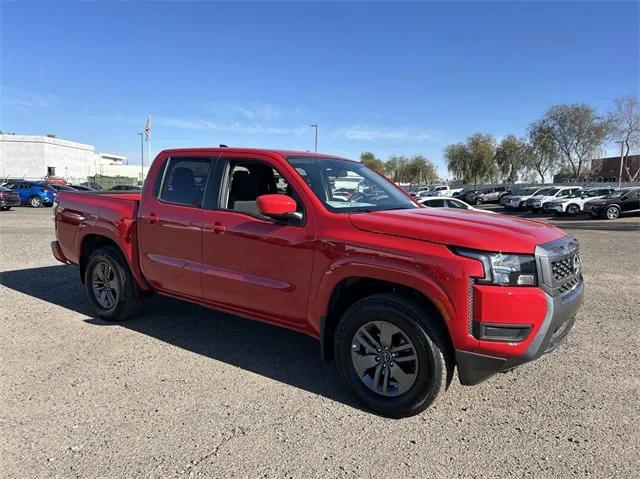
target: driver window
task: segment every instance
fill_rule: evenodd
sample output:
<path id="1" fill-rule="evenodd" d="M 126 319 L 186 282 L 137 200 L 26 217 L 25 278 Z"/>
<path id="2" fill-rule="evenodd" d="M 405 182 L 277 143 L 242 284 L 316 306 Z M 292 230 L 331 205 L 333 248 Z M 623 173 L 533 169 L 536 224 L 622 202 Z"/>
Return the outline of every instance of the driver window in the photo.
<path id="1" fill-rule="evenodd" d="M 302 202 L 293 188 L 289 183 L 276 169 L 265 163 L 258 161 L 230 161 L 229 166 L 226 191 L 221 202 L 221 208 L 240 212 L 254 216 L 261 217 L 257 204 L 257 198 L 262 195 L 269 194 L 281 194 L 291 196 L 296 202 L 298 212 L 303 212 Z"/>

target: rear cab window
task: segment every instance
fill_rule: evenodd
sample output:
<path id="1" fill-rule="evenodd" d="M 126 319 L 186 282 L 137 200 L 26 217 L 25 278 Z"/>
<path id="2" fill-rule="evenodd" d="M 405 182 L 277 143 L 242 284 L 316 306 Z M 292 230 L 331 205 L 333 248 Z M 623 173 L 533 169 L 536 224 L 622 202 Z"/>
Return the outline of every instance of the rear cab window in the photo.
<path id="1" fill-rule="evenodd" d="M 185 206 L 202 208 L 209 177 L 212 169 L 212 161 L 208 158 L 169 158 L 165 167 L 158 198 L 162 202 Z"/>

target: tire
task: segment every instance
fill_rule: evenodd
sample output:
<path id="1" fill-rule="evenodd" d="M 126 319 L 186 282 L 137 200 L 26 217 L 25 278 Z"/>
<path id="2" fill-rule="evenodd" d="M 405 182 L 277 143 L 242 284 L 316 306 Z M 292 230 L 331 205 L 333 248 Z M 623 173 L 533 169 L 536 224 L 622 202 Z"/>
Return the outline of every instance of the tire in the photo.
<path id="1" fill-rule="evenodd" d="M 108 321 L 120 321 L 131 317 L 141 312 L 142 304 L 139 291 L 126 261 L 119 249 L 112 246 L 106 246 L 98 249 L 92 253 L 85 268 L 84 279 L 85 290 L 92 309 L 96 316 Z"/>
<path id="2" fill-rule="evenodd" d="M 620 215 L 620 209 L 616 206 L 608 206 L 605 212 L 605 215 L 606 219 L 610 220 L 614 220 L 618 218 Z"/>
<path id="3" fill-rule="evenodd" d="M 35 208 L 42 207 L 43 203 L 42 199 L 38 196 L 33 196 L 28 199 L 28 203 L 30 206 Z"/>
<path id="4" fill-rule="evenodd" d="M 357 397 L 369 408 L 385 416 L 400 418 L 418 414 L 435 402 L 447 388 L 453 376 L 454 363 L 448 335 L 438 321 L 434 312 L 410 298 L 401 295 L 384 293 L 361 299 L 348 308 L 338 324 L 334 342 L 334 355 L 340 375 Z M 397 330 L 390 337 L 389 352 L 384 349 L 385 341 L 380 341 L 382 334 L 375 335 L 378 325 Z M 355 359 L 368 359 L 365 364 L 373 363 L 357 372 Z M 360 331 L 368 329 L 369 337 L 378 342 L 365 345 L 366 337 Z M 381 346 L 371 349 L 371 344 Z M 376 373 L 378 378 L 376 392 Z M 411 383 L 408 378 L 414 378 Z M 400 372 L 403 376 L 396 376 Z"/>
<path id="5" fill-rule="evenodd" d="M 477 198 L 474 200 L 474 204 L 476 205 L 480 205 L 483 204 L 483 199 L 481 198 Z"/>
<path id="6" fill-rule="evenodd" d="M 575 204 L 571 204 L 567 206 L 566 209 L 567 214 L 571 215 L 572 216 L 576 216 L 580 213 L 580 209 L 579 205 Z"/>
<path id="7" fill-rule="evenodd" d="M 12 208 L 9 206 L 2 206 L 4 207 L 0 207 L 0 210 L 3 211 L 8 211 Z"/>

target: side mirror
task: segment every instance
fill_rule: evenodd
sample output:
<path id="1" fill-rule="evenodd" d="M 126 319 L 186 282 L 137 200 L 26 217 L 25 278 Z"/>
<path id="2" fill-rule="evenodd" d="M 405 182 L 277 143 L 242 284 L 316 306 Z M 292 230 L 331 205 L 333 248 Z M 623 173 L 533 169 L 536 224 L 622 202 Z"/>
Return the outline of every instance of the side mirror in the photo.
<path id="1" fill-rule="evenodd" d="M 279 194 L 265 194 L 267 195 L 262 195 L 257 198 L 257 206 L 260 213 L 265 216 L 273 219 L 277 221 L 286 221 L 293 220 L 293 222 L 300 222 L 302 219 L 302 214 L 296 211 L 297 207 L 295 200 L 287 195 Z"/>

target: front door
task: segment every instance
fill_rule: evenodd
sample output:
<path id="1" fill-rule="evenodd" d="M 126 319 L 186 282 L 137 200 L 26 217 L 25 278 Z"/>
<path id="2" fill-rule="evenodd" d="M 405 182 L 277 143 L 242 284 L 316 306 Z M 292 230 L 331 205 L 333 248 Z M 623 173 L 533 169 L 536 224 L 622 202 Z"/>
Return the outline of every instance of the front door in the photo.
<path id="1" fill-rule="evenodd" d="M 313 241 L 315 237 L 315 225 L 313 217 L 309 216 L 300 197 L 293 188 L 289 179 L 279 173 L 269 159 L 228 159 L 221 169 L 222 183 L 218 210 L 205 210 L 203 221 L 203 259 L 202 286 L 204 298 L 232 310 L 253 316 L 269 318 L 277 314 L 279 320 L 291 323 L 304 323 L 306 319 L 313 258 Z M 283 224 L 261 216 L 257 208 L 256 199 L 263 194 L 287 194 L 298 201 L 298 210 L 306 217 L 299 224 Z"/>
<path id="2" fill-rule="evenodd" d="M 621 207 L 623 212 L 629 212 L 636 211 L 640 210 L 640 191 L 631 191 L 626 193 L 622 199 Z"/>
<path id="3" fill-rule="evenodd" d="M 212 169 L 210 158 L 169 158 L 164 167 L 158 174 L 163 183 L 153 191 L 145 192 L 145 198 L 140 207 L 138 223 L 140 253 L 140 266 L 147 280 L 156 288 L 170 293 L 201 298 L 202 241 L 203 201 L 208 178 Z"/>

